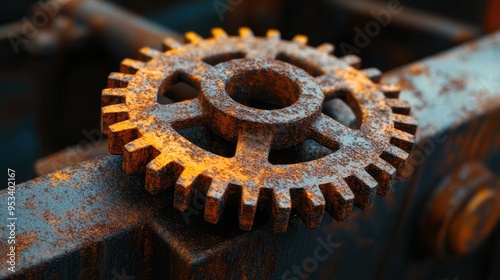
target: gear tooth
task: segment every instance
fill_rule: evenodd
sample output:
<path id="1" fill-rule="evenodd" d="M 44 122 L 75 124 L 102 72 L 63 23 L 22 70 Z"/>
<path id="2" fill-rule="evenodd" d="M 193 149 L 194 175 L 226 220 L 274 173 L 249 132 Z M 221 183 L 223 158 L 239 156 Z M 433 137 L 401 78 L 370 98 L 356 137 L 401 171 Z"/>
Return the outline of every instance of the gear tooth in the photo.
<path id="1" fill-rule="evenodd" d="M 168 84 L 177 79 L 199 88 L 202 75 L 210 65 L 247 55 L 253 56 L 258 54 L 242 52 L 216 56 L 204 55 L 212 53 L 202 48 L 205 42 L 219 42 L 213 46 L 225 45 L 228 36 L 222 28 L 213 28 L 213 38 L 206 40 L 194 32 L 185 33 L 185 37 L 190 43 L 186 46 L 172 38 L 163 39 L 164 53 L 148 48 L 141 48 L 138 60 L 124 59 L 120 66 L 121 73 L 111 73 L 108 79 L 108 88 L 102 91 L 101 128 L 104 133 L 109 134 L 109 151 L 113 154 L 124 154 L 123 167 L 128 174 L 145 172 L 145 189 L 153 195 L 174 185 L 174 207 L 181 211 L 187 211 L 191 204 L 198 209 L 205 207 L 204 216 L 207 222 L 215 224 L 219 222 L 227 201 L 233 193 L 233 185 L 226 178 L 219 166 L 213 168 L 193 162 L 188 154 L 184 161 L 177 153 L 161 153 L 157 148 L 171 137 L 158 131 L 158 135 L 149 133 L 154 116 L 143 115 L 148 106 L 156 104 L 157 92 L 164 92 Z M 380 156 L 363 169 L 354 171 L 351 176 L 342 178 L 331 175 L 320 186 L 303 183 L 290 187 L 281 185 L 263 186 L 252 181 L 242 185 L 240 181 L 232 183 L 241 184 L 241 199 L 239 207 L 239 226 L 243 231 L 252 229 L 260 197 L 271 198 L 271 212 L 274 230 L 278 232 L 286 231 L 292 210 L 296 209 L 308 228 L 319 228 L 325 210 L 338 221 L 347 220 L 353 206 L 365 209 L 372 207 L 376 194 L 384 195 L 389 192 L 394 178 L 400 178 L 415 141 L 416 121 L 410 115 L 410 105 L 405 101 L 399 100 L 399 86 L 380 84 L 381 73 L 378 69 L 370 68 L 360 71 L 374 83 L 377 96 L 384 93 L 387 106 L 382 112 L 394 126 L 380 132 L 386 134 L 390 132 L 390 143 Z M 310 67 L 308 63 L 278 50 L 278 55 L 273 57 L 303 68 L 319 83 L 327 98 L 344 97 L 345 90 L 349 88 L 349 76 L 332 79 L 331 73 L 337 64 L 327 64 L 314 57 Z M 166 77 L 167 73 L 154 71 L 151 65 L 171 54 L 184 53 L 184 47 L 202 52 L 203 59 L 198 66 L 190 66 L 181 75 Z M 178 106 L 168 105 L 170 111 L 162 113 L 158 116 L 176 129 L 195 123 L 200 125 L 203 121 L 200 100 L 186 102 L 189 110 L 185 112 Z M 342 143 L 336 143 L 335 133 L 321 136 L 322 124 L 314 123 L 314 139 L 333 150 L 342 149 Z M 239 28 L 239 37 L 230 37 L 243 46 L 253 46 L 253 32 L 248 28 Z M 262 43 L 264 48 L 281 43 L 280 31 L 271 29 Z M 360 69 L 361 59 L 354 54 L 340 58 L 343 69 L 349 66 Z M 298 50 L 307 45 L 307 36 L 297 34 L 292 40 L 291 46 Z M 330 55 L 334 50 L 334 45 L 326 43 L 315 48 L 321 53 Z M 204 202 L 206 192 L 206 204 L 197 206 L 199 192 Z M 221 177 L 215 178 L 208 176 L 218 171 L 222 172 Z M 134 93 L 141 93 L 146 99 L 136 100 Z M 357 82 L 363 85 L 372 84 L 364 78 Z M 135 108 L 129 102 L 140 102 L 141 106 Z M 392 111 L 392 119 L 388 115 L 388 106 Z M 374 108 L 373 104 L 367 107 L 368 112 Z M 273 179 L 267 182 L 279 183 Z M 195 163 L 190 167 L 186 162 Z M 385 121 L 377 124 L 385 126 Z M 214 159 L 212 163 L 220 163 Z M 362 103 L 369 100 L 361 99 Z"/>
<path id="2" fill-rule="evenodd" d="M 361 60 L 358 56 L 351 54 L 340 58 L 339 59 L 343 61 L 349 65 L 350 66 L 354 68 L 359 69 L 361 66 Z"/>
<path id="3" fill-rule="evenodd" d="M 416 133 L 417 125 L 417 121 L 413 117 L 404 115 L 397 114 L 393 114 L 394 120 L 394 126 L 395 128 L 413 135 Z"/>
<path id="4" fill-rule="evenodd" d="M 326 203 L 325 210 L 336 220 L 340 222 L 347 220 L 352 209 L 355 197 L 354 194 L 345 182 L 334 182 L 320 185 L 321 192 L 323 193 Z"/>
<path id="5" fill-rule="evenodd" d="M 406 152 L 410 154 L 413 149 L 413 148 L 415 140 L 415 136 L 406 132 L 398 130 L 394 130 L 393 132 L 392 130 L 391 136 L 390 143 L 400 148 Z"/>
<path id="6" fill-rule="evenodd" d="M 198 34 L 194 32 L 190 31 L 191 32 L 186 32 L 185 35 L 186 41 L 187 39 L 190 43 L 194 43 L 193 44 L 203 40 L 203 37 L 202 37 Z"/>
<path id="7" fill-rule="evenodd" d="M 183 169 L 181 165 L 174 161 L 164 154 L 161 154 L 155 158 L 147 164 L 146 171 L 145 186 L 147 191 L 151 194 L 156 194 L 174 185 L 177 180 Z"/>
<path id="8" fill-rule="evenodd" d="M 305 186 L 302 191 L 300 195 L 299 204 L 297 208 L 298 212 L 302 219 L 305 223 L 308 228 L 317 228 L 320 226 L 323 216 L 325 208 L 325 199 L 319 187 L 317 186 Z"/>
<path id="9" fill-rule="evenodd" d="M 107 83 L 109 88 L 126 88 L 131 80 L 134 78 L 134 75 L 126 74 L 118 72 L 112 72 L 108 77 L 108 83 Z"/>
<path id="10" fill-rule="evenodd" d="M 254 36 L 254 35 L 251 29 L 247 27 L 242 27 L 240 28 L 239 29 L 239 34 L 241 38 L 253 38 Z"/>
<path id="11" fill-rule="evenodd" d="M 399 85 L 397 84 L 381 84 L 380 83 L 379 88 L 384 94 L 387 98 L 392 98 L 394 99 L 399 98 L 399 94 L 401 89 Z"/>
<path id="12" fill-rule="evenodd" d="M 281 39 L 281 35 L 279 30 L 273 29 L 269 29 L 266 34 L 266 37 L 270 39 L 277 40 Z"/>
<path id="13" fill-rule="evenodd" d="M 241 202 L 239 210 L 239 226 L 241 230 L 250 231 L 252 228 L 257 208 L 258 201 L 260 192 L 260 188 L 257 186 L 247 185 L 241 186 Z"/>
<path id="14" fill-rule="evenodd" d="M 155 49 L 153 49 L 148 47 L 144 47 L 139 50 L 139 57 L 138 59 L 144 62 L 148 62 L 149 61 L 153 58 L 161 54 L 161 52 Z"/>
<path id="15" fill-rule="evenodd" d="M 182 48 L 182 43 L 178 41 L 173 38 L 169 37 L 166 37 L 162 42 L 162 50 L 164 51 L 168 51 L 174 49 L 179 49 L 181 46 Z"/>
<path id="16" fill-rule="evenodd" d="M 374 202 L 376 193 L 377 193 L 378 183 L 370 174 L 363 170 L 364 171 L 357 171 L 352 175 L 344 179 L 351 189 L 355 195 L 354 204 L 357 207 L 363 210 L 366 210 L 372 207 Z"/>
<path id="17" fill-rule="evenodd" d="M 308 37 L 304 35 L 300 34 L 295 35 L 292 39 L 292 41 L 297 43 L 301 45 L 306 45 L 308 41 Z"/>
<path id="18" fill-rule="evenodd" d="M 391 191 L 392 183 L 394 179 L 397 169 L 392 166 L 381 158 L 377 158 L 377 161 L 373 163 L 366 167 L 366 171 L 378 182 L 377 194 L 385 196 Z"/>
<path id="19" fill-rule="evenodd" d="M 125 103 L 126 101 L 126 96 L 129 92 L 129 90 L 125 88 L 107 88 L 109 89 L 105 89 L 102 91 L 101 102 L 101 106 L 103 107 L 116 104 Z"/>
<path id="20" fill-rule="evenodd" d="M 323 43 L 317 47 L 317 51 L 318 50 L 323 53 L 326 54 L 330 55 L 333 54 L 334 50 L 335 50 L 335 46 L 333 44 L 327 43 Z"/>
<path id="21" fill-rule="evenodd" d="M 138 130 L 130 120 L 124 120 L 126 121 L 119 122 L 109 126 L 109 130 L 108 149 L 111 154 L 123 154 L 124 145 L 134 140 L 138 137 Z"/>
<path id="22" fill-rule="evenodd" d="M 397 172 L 395 178 L 397 179 L 401 179 L 403 174 L 405 165 L 407 160 L 409 156 L 409 154 L 398 147 L 391 145 L 379 156 L 397 169 Z"/>
<path id="23" fill-rule="evenodd" d="M 189 206 L 191 202 L 193 194 L 197 176 L 189 170 L 184 169 L 179 176 L 175 185 L 174 204 L 175 208 L 181 211 L 185 211 Z"/>
<path id="24" fill-rule="evenodd" d="M 403 115 L 410 115 L 411 108 L 408 102 L 407 101 L 394 98 L 389 98 L 387 99 L 386 100 L 386 104 L 391 107 L 393 113 Z"/>
<path id="25" fill-rule="evenodd" d="M 382 75 L 382 73 L 379 69 L 375 68 L 368 68 L 360 70 L 364 75 L 368 77 L 371 81 L 375 83 L 379 83 L 381 79 Z"/>
<path id="26" fill-rule="evenodd" d="M 226 201 L 229 185 L 230 184 L 216 181 L 212 181 L 212 182 L 207 192 L 205 210 L 204 215 L 205 221 L 213 224 L 217 224 L 225 208 Z"/>
<path id="27" fill-rule="evenodd" d="M 224 29 L 217 27 L 218 28 L 213 28 L 212 27 L 211 32 L 214 38 L 221 39 L 227 38 L 228 36 Z"/>
<path id="28" fill-rule="evenodd" d="M 271 212 L 273 220 L 273 227 L 274 231 L 279 232 L 285 232 L 288 226 L 289 219 L 292 207 L 291 197 L 289 189 L 284 190 L 282 189 L 273 189 L 273 199 L 272 208 Z"/>
<path id="29" fill-rule="evenodd" d="M 154 148 L 146 135 L 132 141 L 128 143 L 124 146 L 124 151 L 123 166 L 126 173 L 130 175 L 133 174 L 142 174 L 146 172 L 146 165 L 154 158 L 160 154 L 158 150 Z"/>
<path id="30" fill-rule="evenodd" d="M 145 94 L 149 93 L 156 97 L 157 96 L 159 92 L 164 92 L 162 86 L 163 82 L 166 77 L 164 77 L 162 72 L 149 69 L 145 69 L 142 73 L 140 82 L 144 84 L 145 86 L 140 87 L 140 93 Z"/>
<path id="31" fill-rule="evenodd" d="M 127 105 L 122 103 L 118 104 L 115 104 L 107 106 L 101 108 L 101 130 L 104 134 L 108 134 L 109 132 L 109 126 L 116 123 L 123 121 L 129 118 L 128 109 Z"/>
<path id="32" fill-rule="evenodd" d="M 120 72 L 127 74 L 134 74 L 140 69 L 145 67 L 147 63 L 141 61 L 125 58 L 127 59 L 122 60 L 122 61 L 120 65 Z"/>

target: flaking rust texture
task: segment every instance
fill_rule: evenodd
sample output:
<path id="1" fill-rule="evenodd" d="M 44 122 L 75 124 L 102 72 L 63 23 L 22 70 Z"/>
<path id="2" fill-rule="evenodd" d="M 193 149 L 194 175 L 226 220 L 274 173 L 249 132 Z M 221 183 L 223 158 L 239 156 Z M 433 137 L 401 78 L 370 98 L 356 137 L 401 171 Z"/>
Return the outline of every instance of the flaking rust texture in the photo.
<path id="1" fill-rule="evenodd" d="M 64 170 L 42 177 L 33 180 L 16 193 L 16 201 L 19 205 L 17 209 L 22 223 L 16 230 L 17 239 L 16 244 L 17 266 L 16 275 L 24 279 L 30 279 L 31 274 L 37 275 L 37 271 L 30 271 L 30 274 L 23 275 L 25 268 L 31 268 L 39 266 L 51 259 L 58 258 L 65 254 L 76 251 L 102 239 L 114 235 L 138 225 L 140 212 L 138 206 L 126 201 L 133 195 L 134 190 L 122 188 L 122 191 L 111 193 L 109 189 L 91 187 L 103 183 L 89 174 L 100 174 L 103 179 L 107 173 L 110 178 L 109 184 L 123 185 L 128 183 L 127 181 L 111 175 L 112 171 L 105 170 L 99 165 L 86 164 L 81 166 L 81 170 Z M 92 268 L 88 267 L 82 270 L 82 276 L 86 270 Z"/>
<path id="2" fill-rule="evenodd" d="M 152 195 L 174 186 L 175 190 L 174 206 L 181 211 L 187 210 L 196 189 L 206 195 L 205 220 L 217 224 L 230 196 L 237 196 L 240 229 L 251 230 L 258 204 L 268 204 L 276 232 L 286 230 L 292 209 L 296 209 L 309 228 L 319 227 L 325 210 L 340 222 L 347 219 L 353 205 L 363 209 L 371 208 L 376 194 L 386 195 L 389 191 L 394 177 L 400 177 L 413 146 L 416 122 L 410 115 L 409 104 L 398 99 L 398 88 L 379 84 L 380 72 L 375 69 L 358 70 L 352 67 L 360 63 L 354 56 L 339 59 L 329 54 L 334 48 L 327 44 L 315 48 L 307 46 L 306 36 L 298 35 L 291 41 L 280 40 L 279 32 L 270 29 L 266 37 L 255 37 L 249 29 L 241 28 L 239 36 L 230 37 L 222 29 L 213 29 L 213 38 L 204 39 L 192 32 L 186 34 L 189 43 L 182 44 L 172 39 L 165 39 L 163 52 L 147 48 L 141 50 L 141 60 L 125 59 L 120 66 L 121 73 L 111 73 L 107 89 L 102 92 L 102 130 L 109 135 L 109 149 L 112 154 L 124 154 L 124 170 L 129 174 L 145 173 L 146 188 Z M 310 138 L 333 152 L 311 160 L 296 159 L 293 164 L 273 164 L 268 160 L 270 151 L 286 148 L 302 143 Z M 229 157 L 213 153 L 194 144 L 180 134 L 179 130 L 204 125 L 219 137 L 235 144 L 234 155 Z M 336 98 L 343 99 L 356 115 L 359 129 L 351 129 L 321 112 L 323 102 Z M 156 99 L 178 81 L 188 83 L 199 91 L 198 98 L 171 104 L 159 104 Z M 261 109 L 250 101 L 264 101 L 276 107 Z"/>
<path id="3" fill-rule="evenodd" d="M 11 274 L 7 269 L 7 263 L 3 261 L 0 279 L 38 279 L 44 275 L 48 278 L 71 279 L 111 279 L 122 272 L 122 267 L 126 267 L 127 274 L 143 279 L 157 279 L 166 266 L 174 270 L 176 275 L 185 275 L 193 267 L 219 255 L 210 248 L 214 243 L 221 244 L 218 249 L 223 250 L 237 247 L 231 237 L 239 234 L 235 232 L 227 234 L 227 228 L 203 228 L 198 225 L 203 220 L 193 216 L 188 224 L 177 210 L 165 206 L 165 200 L 172 197 L 151 196 L 142 190 L 143 185 L 135 177 L 126 175 L 120 168 L 122 161 L 120 157 L 110 156 L 83 163 L 76 168 L 70 168 L 32 180 L 20 186 L 22 190 L 17 193 L 16 200 L 19 204 L 18 211 L 18 220 L 22 220 L 24 225 L 16 229 L 16 274 Z M 267 264 L 272 264 L 272 250 L 268 250 Z M 270 228 L 260 233 L 268 239 Z M 266 243 L 269 248 L 274 244 L 271 237 Z M 71 268 L 57 270 L 56 266 L 66 266 Z M 158 263 L 164 268 L 151 270 Z M 5 231 L 5 225 L 0 225 L 0 230 Z M 272 271 L 272 266 L 261 270 Z M 199 236 L 209 233 L 202 240 Z M 185 244 L 193 244 L 188 250 Z M 210 273 L 217 274 L 215 269 Z M 169 255 L 170 251 L 176 252 Z"/>
<path id="4" fill-rule="evenodd" d="M 408 101 L 412 106 L 412 113 L 418 117 L 419 128 L 416 134 L 416 138 L 419 142 L 412 154 L 412 158 L 408 162 L 405 175 L 409 176 L 428 156 L 435 152 L 430 148 L 445 142 L 446 148 L 443 163 L 439 168 L 442 177 L 446 175 L 461 165 L 472 160 L 479 161 L 494 157 L 495 153 L 500 147 L 500 136 L 497 132 L 500 128 L 499 116 L 500 98 L 498 98 L 500 86 L 500 76 L 498 72 L 498 64 L 500 60 L 500 31 L 486 37 L 457 47 L 452 50 L 436 55 L 389 72 L 384 75 L 383 83 L 397 83 L 401 85 L 401 98 Z"/>
<path id="5" fill-rule="evenodd" d="M 485 112 L 489 112 L 498 108 L 500 100 L 497 96 L 500 85 L 500 76 L 498 72 L 498 66 L 500 59 L 500 31 L 485 38 L 459 46 L 452 50 L 425 59 L 407 66 L 401 69 L 395 69 L 384 75 L 383 82 L 401 84 L 401 98 L 406 100 L 412 104 L 412 113 L 418 116 L 419 129 L 416 137 L 420 139 L 428 137 L 438 131 L 443 131 L 461 124 L 477 117 Z"/>

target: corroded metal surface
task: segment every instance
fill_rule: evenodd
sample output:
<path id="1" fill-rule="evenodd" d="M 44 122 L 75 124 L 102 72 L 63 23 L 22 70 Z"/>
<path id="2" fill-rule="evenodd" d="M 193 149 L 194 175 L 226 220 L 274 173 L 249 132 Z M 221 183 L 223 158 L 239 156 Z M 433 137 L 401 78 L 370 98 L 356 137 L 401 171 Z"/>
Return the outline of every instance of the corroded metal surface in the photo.
<path id="1" fill-rule="evenodd" d="M 317 240 L 317 231 L 302 231 L 303 226 L 298 218 L 291 219 L 290 229 L 286 234 L 274 233 L 270 224 L 262 220 L 256 223 L 252 232 L 238 231 L 236 215 L 229 217 L 219 225 L 205 224 L 203 215 L 185 214 L 174 209 L 171 204 L 173 193 L 151 196 L 145 191 L 143 182 L 134 176 L 129 176 L 121 169 L 122 157 L 105 156 L 30 181 L 19 186 L 16 196 L 18 220 L 21 226 L 17 229 L 17 252 L 16 273 L 11 273 L 7 270 L 6 255 L 1 256 L 0 279 L 120 279 L 117 274 L 126 279 L 235 279 L 270 279 L 275 276 L 278 263 L 286 264 L 291 262 L 290 256 L 281 253 L 290 248 L 290 240 L 308 240 L 312 245 Z M 1 239 L 0 248 L 7 248 L 6 239 Z M 5 200 L 9 193 L 2 190 L 0 198 Z M 5 233 L 6 225 L 0 225 L 0 231 Z M 331 238 L 321 237 L 326 242 L 332 242 Z"/>
<path id="2" fill-rule="evenodd" d="M 450 50 L 386 73 L 382 82 L 399 84 L 401 88 L 401 98 L 409 102 L 412 106 L 412 113 L 418 117 L 419 128 L 416 134 L 418 138 L 428 138 L 440 131 L 445 131 L 470 120 L 474 120 L 483 114 L 497 109 L 500 104 L 500 100 L 497 96 L 500 85 L 500 77 L 497 73 L 500 54 L 500 31 L 489 36 L 454 48 Z M 489 137 L 483 141 L 491 140 L 491 144 L 487 145 L 488 149 L 498 148 L 496 137 Z M 450 153 L 451 157 L 455 153 Z"/>
<path id="3" fill-rule="evenodd" d="M 291 210 L 295 208 L 309 228 L 319 227 L 325 209 L 338 221 L 346 221 L 353 205 L 363 209 L 371 208 L 376 194 L 384 195 L 389 192 L 393 178 L 400 178 L 408 156 L 412 149 L 417 122 L 411 117 L 408 103 L 398 99 L 398 88 L 375 83 L 380 77 L 380 72 L 373 69 L 357 70 L 349 66 L 360 62 L 351 56 L 341 59 L 330 55 L 332 48 L 329 44 L 314 48 L 306 45 L 307 37 L 298 34 L 292 41 L 283 41 L 276 30 L 270 30 L 265 38 L 254 37 L 249 29 L 242 28 L 239 36 L 230 37 L 220 29 L 214 29 L 212 38 L 204 39 L 192 32 L 185 34 L 190 43 L 184 45 L 170 38 L 166 39 L 164 52 L 146 48 L 141 49 L 141 61 L 126 59 L 122 62 L 121 73 L 112 73 L 109 78 L 109 89 L 104 89 L 102 97 L 102 131 L 109 134 L 109 149 L 112 154 L 124 154 L 124 169 L 129 174 L 145 173 L 146 190 L 155 194 L 175 185 L 174 206 L 183 212 L 187 209 L 196 190 L 206 195 L 205 220 L 211 223 L 217 223 L 231 197 L 238 201 L 240 229 L 251 230 L 258 203 L 271 208 L 275 231 L 286 231 Z M 234 144 L 234 151 L 227 145 L 217 153 L 201 147 L 183 136 L 180 131 L 204 125 L 219 138 Z M 323 100 L 343 99 L 356 115 L 359 129 L 349 128 L 321 112 Z M 159 104 L 157 98 L 179 81 L 186 82 L 200 91 L 198 98 L 172 104 Z M 291 164 L 270 163 L 269 156 L 274 151 L 301 145 L 307 160 L 297 155 Z M 330 150 L 328 154 L 314 155 L 314 150 L 303 144 L 307 140 L 311 140 Z"/>
<path id="4" fill-rule="evenodd" d="M 441 261 L 429 258 L 424 249 L 426 244 L 418 241 L 422 240 L 417 223 L 424 213 L 424 209 L 441 181 L 463 165 L 473 161 L 479 162 L 498 176 L 500 171 L 500 78 L 498 71 L 500 56 L 500 32 L 491 35 L 389 72 L 384 75 L 383 82 L 399 83 L 402 87 L 400 98 L 408 101 L 412 106 L 412 113 L 416 116 L 419 126 L 416 136 L 417 142 L 407 165 L 405 175 L 413 179 L 405 185 L 404 196 L 399 197 L 398 222 L 388 235 L 389 241 L 386 246 L 386 255 L 381 258 L 381 264 L 378 270 L 380 278 L 401 279 L 446 278 L 473 279 L 478 278 L 497 279 L 500 272 L 498 268 L 498 245 L 500 229 L 498 225 L 483 245 L 467 254 Z M 485 268 L 478 271 L 477 267 Z"/>

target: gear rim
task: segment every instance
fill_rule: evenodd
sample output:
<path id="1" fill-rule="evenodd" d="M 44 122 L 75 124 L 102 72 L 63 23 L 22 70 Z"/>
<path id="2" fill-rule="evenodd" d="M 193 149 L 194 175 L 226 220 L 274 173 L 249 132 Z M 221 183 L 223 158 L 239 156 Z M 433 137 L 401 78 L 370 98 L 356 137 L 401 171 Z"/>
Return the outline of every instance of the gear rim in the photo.
<path id="1" fill-rule="evenodd" d="M 243 28 L 239 37 L 229 37 L 220 29 L 214 29 L 214 38 L 204 39 L 193 33 L 188 33 L 186 37 L 192 42 L 184 45 L 169 39 L 165 40 L 167 52 L 163 53 L 146 48 L 141 51 L 143 61 L 123 60 L 121 67 L 123 74 L 111 73 L 108 84 L 117 88 L 103 90 L 102 130 L 106 132 L 110 131 L 110 153 L 124 154 L 124 168 L 128 174 L 146 172 L 146 187 L 150 193 L 155 193 L 175 183 L 175 207 L 184 211 L 188 206 L 195 187 L 205 189 L 207 200 L 204 219 L 212 223 L 217 223 L 223 211 L 228 194 L 229 184 L 241 187 L 240 229 L 251 230 L 260 193 L 264 188 L 270 192 L 272 214 L 276 231 L 285 231 L 292 208 L 296 208 L 308 227 L 318 227 L 325 209 L 339 221 L 346 220 L 353 204 L 363 209 L 369 208 L 372 204 L 376 193 L 385 194 L 389 191 L 393 177 L 401 174 L 406 160 L 413 145 L 416 122 L 410 117 L 408 104 L 396 98 L 398 91 L 393 88 L 375 85 L 369 78 L 377 80 L 377 71 L 356 71 L 345 62 L 326 53 L 331 49 L 327 44 L 316 49 L 305 45 L 305 36 L 296 36 L 292 42 L 282 41 L 276 31 L 270 31 L 266 38 L 253 37 L 249 29 Z M 332 155 L 297 165 L 287 165 L 280 173 L 275 167 L 266 180 L 246 180 L 241 178 L 259 178 L 264 162 L 260 159 L 247 166 L 246 172 L 228 172 L 216 167 L 216 172 L 208 170 L 202 166 L 230 165 L 246 159 L 237 154 L 231 159 L 220 159 L 193 145 L 175 131 L 181 127 L 197 125 L 205 122 L 198 99 L 168 105 L 168 112 L 164 112 L 166 107 L 155 103 L 158 90 L 163 91 L 176 79 L 184 80 L 199 88 L 203 76 L 211 67 L 210 62 L 240 58 L 242 53 L 247 57 L 288 60 L 293 65 L 300 65 L 304 59 L 314 63 L 301 67 L 317 80 L 327 99 L 344 94 L 348 104 L 358 109 L 362 124 L 359 130 L 348 130 L 323 115 L 315 123 L 315 133 L 326 132 L 332 124 L 341 131 L 340 135 L 315 136 L 323 144 L 333 146 L 341 144 Z M 250 134 L 241 136 L 245 144 L 238 143 L 237 151 L 258 155 L 268 152 L 270 145 L 257 135 Z M 364 138 L 367 133 L 379 133 L 383 131 L 379 142 Z M 333 163 L 341 167 L 341 174 L 331 175 L 328 165 Z M 186 157 L 175 158 L 175 149 L 182 151 L 190 150 Z M 159 147 L 156 142 L 170 143 L 170 150 Z M 358 141 L 330 141 L 336 137 Z M 342 147 L 350 143 L 350 151 L 342 153 Z M 300 174 L 299 179 L 287 178 L 290 173 L 295 175 Z M 367 154 L 357 151 L 365 145 Z M 386 118 L 375 118 L 381 114 Z M 357 161 L 348 161 L 354 157 Z"/>

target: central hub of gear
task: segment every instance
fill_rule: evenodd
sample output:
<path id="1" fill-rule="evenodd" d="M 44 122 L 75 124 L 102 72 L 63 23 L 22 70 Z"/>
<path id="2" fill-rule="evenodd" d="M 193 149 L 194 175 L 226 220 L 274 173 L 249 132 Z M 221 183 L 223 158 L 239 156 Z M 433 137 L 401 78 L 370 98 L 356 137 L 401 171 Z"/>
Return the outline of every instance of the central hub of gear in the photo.
<path id="1" fill-rule="evenodd" d="M 270 30 L 266 37 L 255 37 L 249 29 L 241 28 L 239 36 L 230 37 L 222 29 L 213 29 L 213 38 L 204 39 L 194 33 L 185 34 L 190 43 L 183 44 L 168 38 L 164 41 L 165 51 L 161 52 L 147 48 L 141 50 L 141 61 L 126 59 L 121 64 L 121 73 L 111 73 L 108 82 L 109 89 L 103 90 L 101 124 L 103 132 L 109 135 L 109 151 L 113 154 L 123 154 L 123 168 L 129 174 L 145 174 L 145 189 L 153 195 L 174 186 L 174 207 L 184 212 L 189 208 L 196 190 L 206 195 L 204 218 L 211 223 L 217 223 L 229 202 L 236 202 L 240 229 L 251 230 L 258 207 L 270 210 L 275 231 L 285 231 L 292 211 L 296 211 L 310 228 L 319 227 L 325 210 L 338 221 L 346 221 L 353 206 L 365 209 L 371 208 L 376 194 L 384 195 L 389 192 L 393 179 L 402 176 L 407 158 L 413 147 L 416 122 L 411 116 L 409 105 L 398 98 L 398 89 L 378 84 L 381 72 L 373 69 L 357 70 L 352 67 L 359 63 L 351 56 L 340 59 L 329 54 L 334 47 L 327 44 L 314 48 L 306 45 L 306 36 L 297 35 L 292 41 L 281 40 L 278 31 Z M 352 128 L 321 112 L 323 103 L 331 99 L 344 102 L 355 115 L 358 126 Z M 197 98 L 170 104 L 159 104 L 158 95 L 166 93 L 177 82 L 188 83 L 200 92 Z M 203 146 L 187 137 L 184 131 L 201 127 L 210 134 L 202 134 Z M 284 152 L 294 159 L 290 161 L 274 161 L 276 153 Z M 218 153 L 210 147 L 221 147 L 225 153 Z"/>
<path id="2" fill-rule="evenodd" d="M 321 113 L 324 95 L 321 89 L 305 71 L 284 62 L 261 59 L 238 59 L 219 64 L 207 72 L 201 80 L 200 95 L 200 100 L 202 107 L 209 116 L 210 127 L 228 140 L 235 142 L 242 131 L 252 131 L 267 130 L 275 133 L 272 143 L 272 148 L 279 148 L 288 147 L 303 142 L 309 135 L 311 125 Z M 265 110 L 251 107 L 246 105 L 251 104 L 261 105 L 266 103 L 282 108 L 271 110 Z"/>

